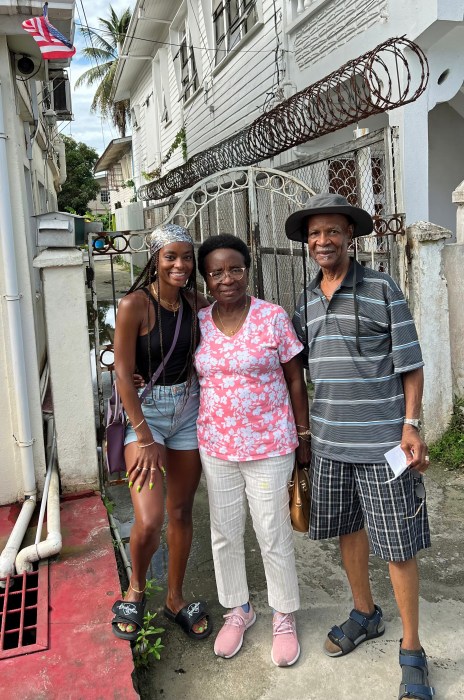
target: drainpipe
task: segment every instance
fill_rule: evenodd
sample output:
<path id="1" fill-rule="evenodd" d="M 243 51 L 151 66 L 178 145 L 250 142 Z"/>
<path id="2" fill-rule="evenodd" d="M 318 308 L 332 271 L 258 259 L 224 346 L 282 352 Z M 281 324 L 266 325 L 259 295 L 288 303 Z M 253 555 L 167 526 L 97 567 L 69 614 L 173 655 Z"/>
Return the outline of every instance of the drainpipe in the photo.
<path id="1" fill-rule="evenodd" d="M 33 442 L 30 418 L 25 357 L 21 318 L 20 297 L 16 261 L 8 168 L 2 92 L 2 84 L 0 80 L 0 236 L 3 267 L 2 272 L 4 279 L 8 316 L 8 326 L 10 343 L 12 380 L 17 409 L 16 443 L 20 450 L 23 482 L 25 501 L 5 547 L 0 556 L 0 580 L 14 573 L 14 562 L 35 508 L 37 495 L 33 454 Z"/>
<path id="2" fill-rule="evenodd" d="M 50 417 L 47 423 L 47 442 L 50 448 L 46 476 L 39 515 L 35 543 L 21 550 L 16 557 L 16 570 L 18 574 L 33 571 L 32 563 L 58 554 L 62 547 L 62 538 L 60 528 L 60 509 L 59 480 L 56 459 L 56 443 L 54 425 L 54 419 Z M 47 507 L 47 537 L 44 541 L 40 541 L 45 509 Z"/>

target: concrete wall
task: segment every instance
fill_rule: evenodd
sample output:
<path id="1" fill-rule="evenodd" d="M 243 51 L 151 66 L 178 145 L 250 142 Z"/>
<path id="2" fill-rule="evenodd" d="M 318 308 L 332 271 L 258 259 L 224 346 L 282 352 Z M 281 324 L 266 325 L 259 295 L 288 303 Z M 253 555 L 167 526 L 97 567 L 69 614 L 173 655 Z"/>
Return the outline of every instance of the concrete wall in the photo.
<path id="1" fill-rule="evenodd" d="M 440 225 L 454 232 L 456 221 L 456 207 L 451 201 L 450 194 L 461 181 L 464 174 L 464 118 L 447 104 L 439 104 L 429 114 L 429 203 L 430 219 Z"/>
<path id="2" fill-rule="evenodd" d="M 444 252 L 444 268 L 448 286 L 449 316 L 450 331 L 451 363 L 454 395 L 464 398 L 464 264 L 464 180 L 453 193 L 453 202 L 457 205 L 456 224 L 456 233 L 457 239 L 455 244 L 445 246 Z"/>
<path id="3" fill-rule="evenodd" d="M 447 428 L 451 417 L 453 404 L 448 297 L 448 290 L 442 257 L 445 242 L 450 236 L 450 232 L 442 227 L 426 222 L 418 222 L 407 228 L 407 236 L 411 254 L 411 261 L 409 273 L 409 303 L 417 328 L 425 364 L 424 369 L 425 380 L 422 410 L 426 441 L 432 442 L 438 439 Z"/>
<path id="4" fill-rule="evenodd" d="M 64 492 L 74 492 L 90 488 L 99 488 L 98 471 L 89 342 L 85 293 L 83 256 L 81 251 L 73 248 L 65 249 L 46 249 L 36 258 L 34 265 L 42 271 L 44 289 L 49 361 L 52 386 L 58 460 L 61 478 L 61 485 Z"/>

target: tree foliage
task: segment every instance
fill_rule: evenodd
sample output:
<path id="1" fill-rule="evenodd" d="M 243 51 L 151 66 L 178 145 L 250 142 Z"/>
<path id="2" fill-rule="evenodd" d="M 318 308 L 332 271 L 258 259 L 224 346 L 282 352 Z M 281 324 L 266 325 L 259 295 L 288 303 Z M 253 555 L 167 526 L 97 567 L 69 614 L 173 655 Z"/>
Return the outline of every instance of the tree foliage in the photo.
<path id="1" fill-rule="evenodd" d="M 98 18 L 101 29 L 99 33 L 88 27 L 81 27 L 81 32 L 91 45 L 86 47 L 81 53 L 95 65 L 80 76 L 76 82 L 76 88 L 85 85 L 91 86 L 98 83 L 91 105 L 91 112 L 99 111 L 103 117 L 110 119 L 124 138 L 126 134 L 126 127 L 129 115 L 129 101 L 112 102 L 113 85 L 118 63 L 118 52 L 124 41 L 131 18 L 131 12 L 128 7 L 119 17 L 110 4 L 109 9 L 109 19 Z"/>
<path id="2" fill-rule="evenodd" d="M 63 139 L 65 143 L 67 178 L 58 197 L 58 206 L 61 211 L 73 210 L 80 215 L 84 215 L 88 208 L 88 203 L 97 197 L 100 187 L 94 178 L 93 169 L 99 157 L 97 151 L 81 142 L 76 142 L 72 137 L 64 136 Z"/>

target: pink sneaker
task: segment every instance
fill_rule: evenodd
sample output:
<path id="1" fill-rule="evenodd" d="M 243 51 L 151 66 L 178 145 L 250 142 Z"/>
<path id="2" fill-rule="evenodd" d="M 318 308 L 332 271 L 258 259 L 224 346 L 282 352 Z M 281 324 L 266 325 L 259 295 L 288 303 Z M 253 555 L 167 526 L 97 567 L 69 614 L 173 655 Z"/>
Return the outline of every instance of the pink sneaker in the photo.
<path id="1" fill-rule="evenodd" d="M 241 606 L 235 608 L 223 616 L 226 621 L 217 636 L 214 645 L 214 653 L 218 656 L 225 658 L 230 658 L 237 654 L 241 647 L 243 642 L 243 637 L 246 630 L 253 625 L 256 619 L 256 615 L 250 603 L 249 613 L 246 613 Z"/>
<path id="2" fill-rule="evenodd" d="M 273 642 L 271 656 L 272 661 L 275 665 L 280 667 L 291 666 L 298 660 L 300 653 L 300 647 L 297 636 L 295 618 L 292 613 L 286 614 L 276 612 L 273 617 Z"/>

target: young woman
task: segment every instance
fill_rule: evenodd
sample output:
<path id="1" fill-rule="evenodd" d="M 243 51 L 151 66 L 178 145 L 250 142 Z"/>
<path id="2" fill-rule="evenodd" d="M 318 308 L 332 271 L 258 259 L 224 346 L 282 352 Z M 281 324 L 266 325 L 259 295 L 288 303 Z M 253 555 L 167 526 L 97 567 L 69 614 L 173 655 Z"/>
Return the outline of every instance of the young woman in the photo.
<path id="1" fill-rule="evenodd" d="M 125 438 L 125 458 L 135 517 L 130 539 L 132 574 L 124 601 L 116 601 L 112 609 L 115 614 L 112 624 L 114 635 L 134 642 L 143 623 L 145 600 L 146 573 L 152 557 L 159 545 L 164 515 L 164 499 L 162 474 L 166 473 L 167 491 L 166 506 L 168 515 L 167 538 L 169 552 L 167 597 L 164 614 L 178 624 L 193 638 L 202 639 L 211 634 L 212 626 L 203 604 L 197 601 L 188 604 L 183 595 L 182 587 L 192 539 L 192 507 L 201 472 L 196 430 L 199 401 L 199 388 L 193 365 L 193 357 L 199 338 L 197 310 L 207 302 L 197 296 L 195 286 L 196 270 L 192 239 L 185 228 L 168 223 L 156 229 L 150 236 L 150 260 L 128 293 L 120 302 L 116 322 L 114 345 L 116 381 L 129 422 Z M 136 369 L 147 384 L 161 365 L 159 376 L 142 402 L 134 385 L 133 376 Z M 182 317 L 171 355 L 167 357 L 173 343 L 180 313 Z"/>
<path id="2" fill-rule="evenodd" d="M 214 653 L 225 658 L 233 657 L 241 648 L 245 631 L 254 623 L 256 616 L 249 601 L 243 541 L 247 500 L 265 567 L 269 604 L 273 611 L 272 661 L 279 666 L 290 666 L 297 661 L 300 651 L 293 612 L 300 606 L 294 554 L 293 537 L 289 514 L 288 483 L 296 456 L 302 464 L 310 459 L 308 401 L 299 354 L 303 348 L 285 311 L 281 307 L 247 295 L 250 255 L 245 243 L 235 236 L 221 234 L 207 239 L 198 250 L 198 266 L 216 303 L 199 312 L 201 340 L 195 356 L 195 363 L 201 388 L 198 433 L 201 458 L 207 482 L 210 511 L 212 546 L 219 601 L 229 611 L 214 644 Z"/>

